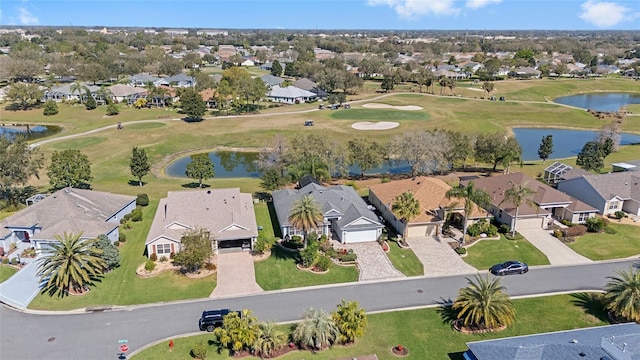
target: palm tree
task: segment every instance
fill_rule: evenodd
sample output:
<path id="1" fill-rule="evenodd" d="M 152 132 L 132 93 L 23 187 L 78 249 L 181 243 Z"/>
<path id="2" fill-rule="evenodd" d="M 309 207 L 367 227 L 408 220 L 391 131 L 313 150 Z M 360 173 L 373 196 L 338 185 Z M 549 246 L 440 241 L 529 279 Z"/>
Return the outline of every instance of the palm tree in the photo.
<path id="1" fill-rule="evenodd" d="M 304 239 L 304 249 L 307 245 L 307 234 L 309 230 L 315 229 L 323 223 L 324 217 L 320 209 L 318 204 L 313 197 L 309 195 L 305 195 L 295 201 L 290 212 L 288 219 L 289 224 L 294 228 L 299 229 L 302 231 Z"/>
<path id="2" fill-rule="evenodd" d="M 478 275 L 471 279 L 467 278 L 468 286 L 459 290 L 459 294 L 451 308 L 457 311 L 456 317 L 464 327 L 476 326 L 482 329 L 494 330 L 502 326 L 510 326 L 514 321 L 516 312 L 508 294 L 504 291 L 505 287 L 500 285 L 500 279 L 495 277 L 491 278 L 488 273 L 485 279 Z"/>
<path id="3" fill-rule="evenodd" d="M 490 93 L 495 89 L 495 84 L 491 82 L 487 81 L 483 83 L 482 87 L 487 94 L 487 98 L 489 98 Z"/>
<path id="4" fill-rule="evenodd" d="M 464 220 L 462 242 L 464 246 L 468 224 L 468 220 L 474 207 L 478 208 L 488 206 L 491 202 L 489 194 L 485 191 L 481 189 L 476 189 L 473 182 L 470 182 L 466 187 L 460 186 L 451 189 L 447 191 L 446 195 L 448 199 L 455 198 L 460 198 L 464 200 Z"/>
<path id="5" fill-rule="evenodd" d="M 454 95 L 454 91 L 457 84 L 455 79 L 451 78 L 452 79 L 447 79 L 446 85 L 450 90 L 452 96 Z"/>
<path id="6" fill-rule="evenodd" d="M 404 224 L 403 236 L 405 239 L 408 231 L 408 224 L 411 219 L 420 214 L 421 211 L 419 202 L 410 191 L 406 191 L 394 199 L 394 203 L 392 205 L 392 211 L 396 217 L 400 219 Z"/>
<path id="7" fill-rule="evenodd" d="M 89 89 L 78 80 L 77 80 L 70 85 L 70 90 L 71 94 L 78 93 L 80 104 L 83 104 L 83 93 L 87 91 Z"/>
<path id="8" fill-rule="evenodd" d="M 261 323 L 258 328 L 259 332 L 256 342 L 253 347 L 260 356 L 262 358 L 268 358 L 272 356 L 273 351 L 285 345 L 286 341 L 286 337 L 283 332 L 278 331 L 274 323 L 272 322 L 265 323 Z"/>
<path id="9" fill-rule="evenodd" d="M 616 317 L 620 317 L 631 321 L 640 322 L 640 270 L 630 268 L 629 271 L 617 271 L 618 277 L 609 277 L 610 281 L 606 285 L 606 291 L 604 298 L 606 304 L 606 308 L 612 312 Z"/>
<path id="10" fill-rule="evenodd" d="M 339 340 L 343 343 L 353 343 L 357 337 L 362 336 L 367 325 L 368 321 L 364 309 L 360 308 L 358 302 L 341 300 L 341 303 L 337 306 L 338 308 L 332 315 L 334 321 L 340 332 Z"/>
<path id="11" fill-rule="evenodd" d="M 330 314 L 329 314 L 322 310 L 321 311 L 317 311 L 312 308 L 310 308 L 303 313 L 304 320 L 296 326 L 292 334 L 294 341 L 298 342 L 301 346 L 308 347 L 319 350 L 329 346 L 334 342 L 339 334 L 339 331 Z"/>
<path id="12" fill-rule="evenodd" d="M 516 210 L 515 214 L 514 221 L 511 231 L 511 236 L 514 237 L 516 232 L 518 215 L 519 215 L 519 208 L 522 204 L 526 203 L 533 207 L 537 207 L 537 205 L 531 198 L 531 196 L 536 194 L 537 192 L 527 187 L 528 183 L 517 185 L 510 181 L 511 187 L 504 191 L 504 198 L 501 204 L 509 201 L 515 206 Z"/>
<path id="13" fill-rule="evenodd" d="M 104 102 L 104 104 L 109 104 L 109 103 L 113 97 L 113 92 L 112 94 L 111 90 L 106 87 L 102 87 L 96 91 L 96 99 L 100 101 Z"/>
<path id="14" fill-rule="evenodd" d="M 51 243 L 49 247 L 43 250 L 44 256 L 38 260 L 40 262 L 37 274 L 44 285 L 42 289 L 42 293 L 48 292 L 51 295 L 66 296 L 70 289 L 78 290 L 82 291 L 83 288 L 102 276 L 102 271 L 106 266 L 105 262 L 100 256 L 102 252 L 97 246 L 97 239 L 81 239 L 81 233 L 73 234 L 65 232 L 63 237 L 56 235 L 55 238 L 57 241 Z"/>

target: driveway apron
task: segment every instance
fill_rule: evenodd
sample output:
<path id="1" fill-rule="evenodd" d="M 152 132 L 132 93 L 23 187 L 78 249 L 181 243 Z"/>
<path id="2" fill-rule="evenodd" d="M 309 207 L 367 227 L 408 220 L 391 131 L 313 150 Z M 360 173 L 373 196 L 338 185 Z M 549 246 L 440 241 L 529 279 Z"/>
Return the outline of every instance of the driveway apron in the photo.
<path id="1" fill-rule="evenodd" d="M 436 237 L 412 237 L 405 239 L 421 262 L 423 263 L 425 276 L 443 276 L 469 274 L 476 274 L 478 270 L 464 262 L 460 256 L 445 242 L 440 242 Z"/>
<path id="2" fill-rule="evenodd" d="M 340 245 L 343 247 L 351 248 L 357 256 L 357 261 L 359 269 L 359 281 L 386 279 L 404 277 L 404 275 L 393 266 L 391 262 L 377 242 L 369 242 L 365 243 L 357 243 L 345 245 Z"/>
<path id="3" fill-rule="evenodd" d="M 573 265 L 591 263 L 593 261 L 583 256 L 578 254 L 555 237 L 551 235 L 550 231 L 542 229 L 525 229 L 517 231 L 523 236 L 533 245 L 546 255 L 551 265 Z"/>
<path id="4" fill-rule="evenodd" d="M 11 306 L 21 309 L 26 309 L 29 304 L 38 293 L 40 286 L 39 276 L 37 276 L 38 264 L 36 261 L 32 261 L 25 266 L 12 276 L 0 285 L 0 301 Z"/>
<path id="5" fill-rule="evenodd" d="M 214 298 L 255 294 L 263 292 L 263 289 L 256 283 L 255 276 L 255 272 L 253 259 L 250 252 L 238 252 L 224 253 L 216 255 L 217 259 L 217 286 L 209 297 Z"/>

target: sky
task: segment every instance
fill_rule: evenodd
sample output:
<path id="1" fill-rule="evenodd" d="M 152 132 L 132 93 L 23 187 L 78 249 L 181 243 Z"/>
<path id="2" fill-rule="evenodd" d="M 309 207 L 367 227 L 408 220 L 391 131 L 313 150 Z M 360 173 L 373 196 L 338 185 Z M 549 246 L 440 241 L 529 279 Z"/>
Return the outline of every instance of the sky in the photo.
<path id="1" fill-rule="evenodd" d="M 77 0 L 67 1 L 45 0 L 0 0 L 0 26 L 5 25 L 148 27 L 231 29 L 300 29 L 323 30 L 339 29 L 430 30 L 640 30 L 640 0 L 387 0 L 146 0 Z"/>

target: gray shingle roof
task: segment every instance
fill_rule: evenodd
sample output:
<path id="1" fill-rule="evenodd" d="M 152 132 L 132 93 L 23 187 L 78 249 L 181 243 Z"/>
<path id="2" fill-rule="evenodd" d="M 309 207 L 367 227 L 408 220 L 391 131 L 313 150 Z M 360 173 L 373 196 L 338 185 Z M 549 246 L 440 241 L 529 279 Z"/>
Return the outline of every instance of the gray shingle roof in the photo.
<path id="1" fill-rule="evenodd" d="M 269 97 L 280 98 L 287 98 L 291 99 L 302 98 L 312 98 L 317 96 L 315 93 L 298 88 L 294 86 L 288 86 L 283 88 L 278 85 L 274 85 L 268 94 Z"/>
<path id="2" fill-rule="evenodd" d="M 55 235 L 61 235 L 65 232 L 74 233 L 83 232 L 84 237 L 96 237 L 112 230 L 118 223 L 106 223 L 107 220 L 128 205 L 136 200 L 136 197 L 89 190 L 75 189 L 70 188 L 57 191 L 42 200 L 11 216 L 0 221 L 0 229 L 4 230 L 7 226 L 16 227 L 37 227 L 42 229 L 40 233 L 36 234 L 34 238 L 46 240 L 53 240 Z"/>
<path id="3" fill-rule="evenodd" d="M 604 359 L 619 360 L 640 360 L 640 325 L 633 323 L 622 324 L 573 330 L 513 337 L 493 340 L 470 342 L 466 344 L 477 360 L 564 360 L 600 360 Z M 624 353 L 620 350 L 624 348 Z"/>
<path id="4" fill-rule="evenodd" d="M 251 194 L 240 193 L 239 188 L 230 188 L 228 189 L 194 190 L 186 191 L 170 191 L 166 198 L 161 199 L 150 230 L 147 237 L 146 244 L 153 242 L 159 237 L 163 237 L 179 241 L 184 231 L 189 229 L 200 228 L 208 229 L 212 237 L 217 240 L 228 240 L 252 238 L 257 236 L 257 228 L 252 198 Z"/>
<path id="5" fill-rule="evenodd" d="M 632 199 L 640 202 L 640 174 L 637 172 L 619 172 L 613 173 L 583 176 L 581 177 L 595 189 L 604 199 L 609 200 L 617 196 L 625 200 Z"/>
<path id="6" fill-rule="evenodd" d="M 284 79 L 270 74 L 266 74 L 262 76 L 261 75 L 261 79 L 266 85 L 271 86 L 279 85 L 283 83 Z"/>
<path id="7" fill-rule="evenodd" d="M 272 197 L 278 220 L 281 226 L 288 225 L 288 218 L 293 204 L 297 199 L 307 195 L 312 195 L 325 215 L 325 216 L 333 214 L 343 216 L 335 223 L 340 228 L 347 231 L 347 225 L 360 218 L 364 218 L 371 222 L 371 225 L 358 225 L 358 229 L 373 229 L 382 228 L 375 214 L 367 208 L 367 204 L 364 201 L 355 191 L 352 187 L 341 185 L 333 186 L 327 188 L 314 183 L 311 183 L 298 190 L 290 189 L 277 190 L 273 192 Z M 348 227 L 354 229 L 357 227 L 353 225 Z"/>

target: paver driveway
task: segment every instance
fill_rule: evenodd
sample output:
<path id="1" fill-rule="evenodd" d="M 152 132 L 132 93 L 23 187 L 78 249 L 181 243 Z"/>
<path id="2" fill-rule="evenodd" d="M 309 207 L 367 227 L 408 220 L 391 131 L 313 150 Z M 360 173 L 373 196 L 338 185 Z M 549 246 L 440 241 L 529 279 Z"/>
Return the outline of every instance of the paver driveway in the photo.
<path id="1" fill-rule="evenodd" d="M 468 274 L 476 274 L 478 270 L 464 262 L 460 256 L 445 242 L 441 242 L 434 237 L 412 237 L 405 239 L 421 262 L 423 263 L 425 276 L 442 276 Z"/>
<path id="2" fill-rule="evenodd" d="M 359 281 L 373 280 L 404 277 L 404 275 L 393 266 L 391 262 L 377 242 L 369 242 L 365 243 L 359 243 L 344 245 L 340 246 L 353 249 L 356 255 L 359 268 Z"/>
<path id="3" fill-rule="evenodd" d="M 217 259 L 217 286 L 209 297 L 214 298 L 255 294 L 263 292 L 263 290 L 257 283 L 255 279 L 255 272 L 253 259 L 250 252 L 237 252 L 223 253 L 216 255 Z"/>
<path id="4" fill-rule="evenodd" d="M 583 264 L 592 262 L 593 261 L 575 252 L 551 234 L 550 230 L 541 229 L 526 229 L 518 230 L 518 232 L 537 248 L 546 255 L 551 265 L 568 265 Z"/>

